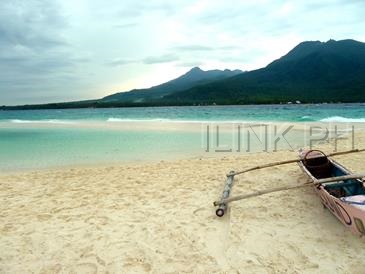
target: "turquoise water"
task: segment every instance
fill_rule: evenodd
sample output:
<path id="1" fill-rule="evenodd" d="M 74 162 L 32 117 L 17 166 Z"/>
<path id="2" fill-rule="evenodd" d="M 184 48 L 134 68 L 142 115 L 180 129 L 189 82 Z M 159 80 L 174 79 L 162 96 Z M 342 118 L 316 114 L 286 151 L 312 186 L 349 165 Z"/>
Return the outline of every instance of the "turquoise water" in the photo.
<path id="1" fill-rule="evenodd" d="M 198 133 L 186 132 L 181 132 L 177 134 L 173 132 L 145 131 L 135 131 L 65 128 L 2 128 L 0 131 L 0 171 L 63 166 L 78 164 L 112 163 L 116 162 L 164 159 L 170 159 L 172 155 L 176 154 L 181 156 L 188 155 L 185 151 L 188 146 L 189 148 L 188 152 L 200 150 L 200 136 Z"/>
<path id="2" fill-rule="evenodd" d="M 17 120 L 62 120 L 66 121 L 71 120 L 90 120 L 107 121 L 130 120 L 168 120 L 191 121 L 286 121 L 293 122 L 324 121 L 331 120 L 341 122 L 354 119 L 360 119 L 361 123 L 365 121 L 365 104 L 329 104 L 307 105 L 296 105 L 263 105 L 241 106 L 218 106 L 172 107 L 129 108 L 101 109 L 95 109 L 91 108 L 87 109 L 49 110 L 9 111 L 0 111 L 0 121 L 5 120 L 17 122 Z"/>
<path id="3" fill-rule="evenodd" d="M 195 156 L 212 156 L 213 147 L 207 153 L 207 136 L 205 125 L 213 121 L 245 122 L 250 121 L 308 122 L 315 121 L 342 122 L 365 122 L 365 109 L 363 104 L 329 105 L 271 105 L 249 106 L 171 107 L 145 108 L 93 109 L 47 110 L 11 111 L 0 111 L 0 171 L 22 170 L 74 165 L 120 163 L 134 161 L 162 160 Z M 220 146 L 227 147 L 237 153 L 237 135 L 234 128 L 220 134 Z M 305 142 L 294 141 L 300 139 L 294 134 L 301 134 L 299 130 L 294 132 L 287 137 L 299 146 L 303 146 Z M 180 125 L 180 130 L 168 130 L 169 124 L 160 122 L 178 121 Z M 152 128 L 142 126 L 135 128 L 132 124 L 153 125 L 165 124 L 165 126 Z M 212 127 L 210 137 L 210 145 L 217 146 Z M 185 126 L 184 121 L 195 122 L 196 127 Z M 123 124 L 127 121 L 129 126 L 118 126 Z M 247 150 L 243 149 L 239 153 Z"/>

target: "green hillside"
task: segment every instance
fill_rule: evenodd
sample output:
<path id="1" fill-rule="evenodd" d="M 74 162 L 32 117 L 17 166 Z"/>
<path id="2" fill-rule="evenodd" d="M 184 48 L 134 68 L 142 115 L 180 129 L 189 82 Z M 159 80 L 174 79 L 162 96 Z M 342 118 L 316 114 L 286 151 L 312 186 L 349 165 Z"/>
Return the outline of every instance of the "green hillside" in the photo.
<path id="1" fill-rule="evenodd" d="M 331 40 L 325 43 L 317 41 L 301 43 L 283 57 L 270 63 L 267 67 L 235 76 L 227 79 L 193 87 L 193 88 L 166 96 L 162 99 L 166 102 L 195 103 L 209 103 L 226 104 L 275 103 L 298 100 L 305 102 L 361 102 L 365 101 L 365 44 L 352 40 L 337 41 Z"/>
<path id="2" fill-rule="evenodd" d="M 153 100 L 160 99 L 164 96 L 175 92 L 182 91 L 201 84 L 205 84 L 213 81 L 220 80 L 239 74 L 243 72 L 239 70 L 230 71 L 232 70 L 212 70 L 204 71 L 197 67 L 195 67 L 189 71 L 185 74 L 175 79 L 159 85 L 150 88 L 144 89 L 137 89 L 127 92 L 122 92 L 110 95 L 100 100 L 103 102 L 115 102 L 144 103 L 148 103 L 148 101 Z"/>

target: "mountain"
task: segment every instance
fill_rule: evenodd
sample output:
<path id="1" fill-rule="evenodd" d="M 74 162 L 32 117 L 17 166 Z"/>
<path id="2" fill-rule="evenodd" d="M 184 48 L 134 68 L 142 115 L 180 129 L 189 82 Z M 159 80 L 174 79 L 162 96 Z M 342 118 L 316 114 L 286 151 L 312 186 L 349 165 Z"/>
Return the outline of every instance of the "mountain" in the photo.
<path id="1" fill-rule="evenodd" d="M 365 44 L 354 40 L 344 40 L 338 41 L 330 40 L 326 42 L 312 41 L 300 43 L 287 54 L 279 59 L 274 61 L 264 68 L 252 71 L 229 78 L 193 87 L 187 90 L 173 93 L 162 98 L 164 102 L 189 104 L 206 103 L 229 104 L 276 103 L 298 100 L 305 102 L 324 102 L 328 101 L 339 102 L 365 102 Z"/>
<path id="2" fill-rule="evenodd" d="M 222 71 L 220 70 L 214 70 L 202 71 L 199 67 L 195 67 L 183 75 L 175 79 L 162 84 L 150 88 L 144 89 L 137 89 L 127 92 L 122 92 L 110 95 L 105 97 L 100 100 L 103 102 L 132 102 L 137 103 L 146 102 L 149 100 L 155 100 L 172 93 L 182 91 L 191 88 L 196 85 L 205 84 L 213 81 L 220 80 L 237 75 L 242 73 L 242 70 L 234 70 L 232 71 L 227 69 Z"/>

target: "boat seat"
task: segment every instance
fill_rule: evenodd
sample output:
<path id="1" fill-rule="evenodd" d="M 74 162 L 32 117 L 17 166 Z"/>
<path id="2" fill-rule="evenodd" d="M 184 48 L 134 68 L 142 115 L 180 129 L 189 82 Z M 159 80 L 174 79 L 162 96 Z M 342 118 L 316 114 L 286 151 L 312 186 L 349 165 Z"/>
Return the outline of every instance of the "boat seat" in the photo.
<path id="1" fill-rule="evenodd" d="M 326 190 L 339 189 L 343 189 L 346 195 L 346 196 L 350 196 L 359 195 L 365 194 L 365 192 L 360 183 L 356 180 L 347 180 L 345 181 L 340 181 L 334 184 L 332 183 L 327 183 L 330 185 L 326 185 L 326 183 L 322 184 L 324 185 Z"/>
<path id="2" fill-rule="evenodd" d="M 347 186 L 356 185 L 358 184 L 358 182 L 353 180 L 347 180 L 345 181 L 340 181 L 336 183 L 328 182 L 330 183 L 322 183 L 324 184 L 322 185 L 326 187 L 326 189 L 330 189 L 335 188 Z"/>
<path id="3" fill-rule="evenodd" d="M 343 201 L 349 204 L 350 204 L 355 207 L 365 211 L 365 195 L 353 195 L 355 196 L 350 196 L 339 198 Z"/>

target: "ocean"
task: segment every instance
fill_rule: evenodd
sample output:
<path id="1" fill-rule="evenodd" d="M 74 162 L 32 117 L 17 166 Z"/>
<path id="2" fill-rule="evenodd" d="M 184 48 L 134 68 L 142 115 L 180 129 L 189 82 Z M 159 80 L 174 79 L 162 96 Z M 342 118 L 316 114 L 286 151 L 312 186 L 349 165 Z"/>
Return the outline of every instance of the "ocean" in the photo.
<path id="1" fill-rule="evenodd" d="M 93 120 L 109 122 L 122 121 L 193 121 L 197 122 L 202 121 L 237 121 L 241 122 L 256 121 L 274 121 L 297 122 L 321 121 L 328 122 L 365 122 L 365 104 L 314 104 L 310 105 L 294 104 L 290 105 L 287 104 L 283 105 L 259 105 L 237 106 L 199 106 L 177 107 L 156 107 L 134 108 L 108 108 L 104 109 L 86 108 L 87 109 L 44 110 L 0 111 L 0 121 L 24 122 L 39 121 L 51 123 L 65 123 L 77 120 Z"/>
<path id="2" fill-rule="evenodd" d="M 237 136 L 248 136 L 238 125 L 268 123 L 272 122 L 303 124 L 310 122 L 353 124 L 365 122 L 365 104 L 331 104 L 309 105 L 293 104 L 289 105 L 216 106 L 168 107 L 133 108 L 40 110 L 0 111 L 0 171 L 24 170 L 65 166 L 165 160 L 180 158 L 216 156 L 218 152 L 231 153 L 248 153 L 252 147 L 262 149 L 259 137 L 255 139 L 251 131 L 250 148 L 243 146 Z M 300 141 L 302 132 L 294 129 L 291 134 L 286 135 L 287 139 L 295 145 L 295 149 L 306 144 L 306 140 Z M 217 128 L 221 124 L 232 124 L 228 126 Z"/>

